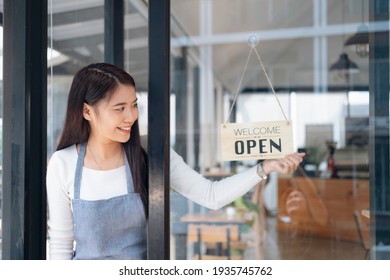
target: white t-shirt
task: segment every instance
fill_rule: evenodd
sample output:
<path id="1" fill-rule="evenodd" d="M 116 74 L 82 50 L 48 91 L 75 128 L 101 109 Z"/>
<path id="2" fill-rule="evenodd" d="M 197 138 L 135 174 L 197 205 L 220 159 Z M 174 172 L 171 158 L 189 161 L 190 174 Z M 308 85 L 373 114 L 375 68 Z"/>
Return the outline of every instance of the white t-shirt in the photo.
<path id="1" fill-rule="evenodd" d="M 71 203 L 74 191 L 74 181 L 77 158 L 76 144 L 65 149 L 55 152 L 49 162 L 47 170 L 47 190 L 49 215 L 50 259 L 71 259 L 73 254 L 73 219 Z M 255 167 L 217 182 L 213 182 L 205 178 L 188 166 L 172 148 L 170 154 L 170 179 L 171 187 L 184 196 L 203 206 L 212 209 L 218 209 L 233 201 L 247 192 L 262 180 L 257 174 Z M 106 199 L 127 193 L 125 165 L 112 170 L 102 171 L 83 167 L 81 183 L 80 198 L 86 200 L 95 200 Z"/>

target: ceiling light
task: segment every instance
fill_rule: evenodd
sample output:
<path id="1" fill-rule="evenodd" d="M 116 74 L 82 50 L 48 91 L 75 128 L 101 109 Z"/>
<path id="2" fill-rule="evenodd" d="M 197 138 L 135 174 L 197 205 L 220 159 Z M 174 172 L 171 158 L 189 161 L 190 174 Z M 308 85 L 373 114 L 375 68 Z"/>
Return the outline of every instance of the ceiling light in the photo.
<path id="1" fill-rule="evenodd" d="M 357 64 L 350 60 L 347 54 L 343 52 L 343 53 L 340 54 L 338 61 L 337 61 L 331 65 L 329 70 L 332 71 L 336 71 L 340 73 L 341 74 L 348 74 L 357 73 L 359 70 Z"/>
<path id="2" fill-rule="evenodd" d="M 357 64 L 350 60 L 347 54 L 343 51 L 340 55 L 338 60 L 330 66 L 329 71 L 335 71 L 342 77 L 344 77 L 349 83 L 349 75 L 353 73 L 357 73 L 359 70 Z M 342 5 L 342 20 L 343 26 L 345 25 L 344 14 L 344 4 L 345 6 L 344 0 L 343 0 Z M 343 34 L 343 40 L 341 41 L 344 41 L 344 31 Z"/>
<path id="3" fill-rule="evenodd" d="M 362 23 L 358 28 L 357 32 L 351 37 L 346 40 L 344 44 L 344 46 L 355 46 L 355 51 L 361 58 L 368 56 L 369 52 L 369 43 L 368 28 L 366 24 L 365 26 L 364 14 L 365 16 L 365 11 L 364 4 L 365 0 L 362 0 Z"/>
<path id="4" fill-rule="evenodd" d="M 369 52 L 369 39 L 368 30 L 367 26 L 363 24 L 359 26 L 358 31 L 354 35 L 347 39 L 345 43 L 343 44 L 346 46 L 355 46 L 355 51 L 360 57 L 364 57 L 368 56 Z"/>

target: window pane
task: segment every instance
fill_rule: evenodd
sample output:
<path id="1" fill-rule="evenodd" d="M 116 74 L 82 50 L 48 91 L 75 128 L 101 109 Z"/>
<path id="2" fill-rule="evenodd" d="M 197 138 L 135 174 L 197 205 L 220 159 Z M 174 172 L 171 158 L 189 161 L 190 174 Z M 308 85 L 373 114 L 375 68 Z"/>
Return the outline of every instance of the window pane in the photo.
<path id="1" fill-rule="evenodd" d="M 139 124 L 140 134 L 143 135 L 147 134 L 148 124 L 147 126 L 148 114 L 147 108 L 148 74 L 149 61 L 148 57 L 149 53 L 148 44 L 148 21 L 147 17 L 148 13 L 148 9 L 146 5 L 140 1 L 125 1 L 125 32 L 124 53 L 125 51 L 124 66 L 125 70 L 135 79 L 137 89 L 139 116 Z"/>
<path id="2" fill-rule="evenodd" d="M 189 165 L 211 181 L 217 181 L 236 173 L 249 170 L 258 160 L 221 161 L 219 126 L 228 119 L 234 95 L 239 93 L 231 118 L 232 122 L 243 123 L 283 120 L 285 114 L 293 125 L 293 145 L 295 151 L 305 151 L 306 155 L 300 169 L 290 175 L 271 173 L 268 182 L 254 186 L 242 197 L 218 210 L 211 210 L 187 198 L 180 194 L 182 188 L 201 188 L 202 183 L 195 185 L 189 177 L 185 186 L 176 186 L 180 191 L 171 190 L 171 229 L 172 259 L 188 259 L 200 254 L 215 254 L 220 245 L 223 253 L 227 253 L 226 245 L 204 244 L 199 248 L 196 241 L 191 235 L 192 226 L 201 223 L 212 225 L 239 225 L 240 242 L 231 243 L 230 253 L 238 258 L 249 259 L 365 259 L 370 238 L 369 219 L 362 214 L 369 208 L 369 159 L 368 148 L 369 116 L 369 60 L 367 55 L 353 46 L 344 46 L 344 42 L 357 31 L 364 18 L 368 20 L 368 5 L 362 1 L 325 1 L 326 5 L 319 1 L 310 2 L 297 0 L 259 1 L 246 0 L 186 1 L 171 1 L 172 23 L 172 91 L 175 95 L 175 110 L 171 129 L 175 134 L 171 144 Z M 260 41 L 256 47 L 257 55 L 246 42 L 253 33 Z M 349 71 L 341 70 L 335 62 L 340 58 L 349 60 Z M 203 192 L 208 197 L 213 192 Z"/>
<path id="3" fill-rule="evenodd" d="M 48 102 L 47 115 L 48 123 L 47 155 L 49 160 L 55 151 L 63 129 L 67 99 L 73 77 L 76 72 L 81 68 L 93 62 L 103 61 L 104 53 L 104 1 L 100 0 L 83 2 L 73 1 L 48 1 L 48 11 L 49 15 L 48 26 Z"/>
<path id="4" fill-rule="evenodd" d="M 92 62 L 103 60 L 104 44 L 104 1 L 97 0 L 82 4 L 78 1 L 67 1 L 66 4 L 56 1 L 49 1 L 48 5 L 49 19 L 48 26 L 49 24 L 48 59 L 48 152 L 49 159 L 55 150 L 63 127 L 68 93 L 73 76 L 80 68 Z"/>

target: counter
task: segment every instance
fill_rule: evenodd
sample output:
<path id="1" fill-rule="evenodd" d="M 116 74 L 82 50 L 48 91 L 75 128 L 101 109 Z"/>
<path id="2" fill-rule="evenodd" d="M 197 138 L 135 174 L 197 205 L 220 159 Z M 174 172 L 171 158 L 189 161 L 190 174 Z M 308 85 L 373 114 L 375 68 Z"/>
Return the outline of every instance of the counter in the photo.
<path id="1" fill-rule="evenodd" d="M 357 179 L 324 179 L 304 177 L 295 177 L 293 178 L 278 178 L 278 229 L 284 231 L 301 234 L 312 234 L 323 237 L 345 240 L 350 240 L 359 241 L 359 237 L 356 223 L 354 217 L 354 210 L 360 211 L 365 209 L 369 209 L 369 180 Z M 363 232 L 364 236 L 369 237 L 369 232 Z"/>

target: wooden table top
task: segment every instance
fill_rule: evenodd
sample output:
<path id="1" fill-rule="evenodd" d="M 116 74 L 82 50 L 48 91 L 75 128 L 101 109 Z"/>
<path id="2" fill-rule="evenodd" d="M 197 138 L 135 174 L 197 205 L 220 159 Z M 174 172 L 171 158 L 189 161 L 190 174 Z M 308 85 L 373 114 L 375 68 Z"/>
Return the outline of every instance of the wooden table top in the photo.
<path id="1" fill-rule="evenodd" d="M 213 210 L 215 211 L 210 211 L 206 213 L 194 213 L 188 214 L 184 216 L 180 219 L 182 222 L 195 223 L 226 223 L 241 224 L 248 223 L 252 221 L 252 217 L 248 217 L 247 215 L 243 214 L 237 214 L 230 216 L 228 216 L 224 210 Z"/>

